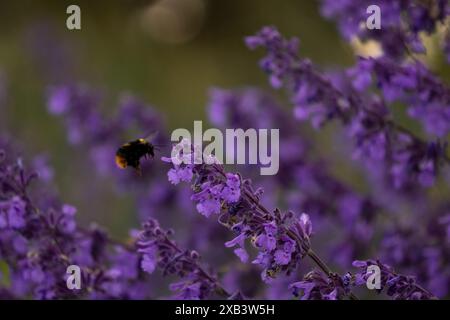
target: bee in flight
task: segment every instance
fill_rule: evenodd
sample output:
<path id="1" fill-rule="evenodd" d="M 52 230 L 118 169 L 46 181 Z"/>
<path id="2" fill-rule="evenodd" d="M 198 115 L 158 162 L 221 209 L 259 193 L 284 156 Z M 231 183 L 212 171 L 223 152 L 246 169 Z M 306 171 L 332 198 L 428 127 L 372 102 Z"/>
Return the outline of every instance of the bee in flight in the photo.
<path id="1" fill-rule="evenodd" d="M 120 147 L 118 149 L 115 156 L 115 160 L 116 164 L 119 168 L 124 169 L 127 167 L 131 167 L 135 169 L 138 174 L 141 175 L 141 170 L 140 161 L 142 157 L 148 158 L 149 157 L 154 158 L 154 152 L 156 147 L 146 139 L 140 138 L 141 139 L 134 140 L 124 144 Z"/>

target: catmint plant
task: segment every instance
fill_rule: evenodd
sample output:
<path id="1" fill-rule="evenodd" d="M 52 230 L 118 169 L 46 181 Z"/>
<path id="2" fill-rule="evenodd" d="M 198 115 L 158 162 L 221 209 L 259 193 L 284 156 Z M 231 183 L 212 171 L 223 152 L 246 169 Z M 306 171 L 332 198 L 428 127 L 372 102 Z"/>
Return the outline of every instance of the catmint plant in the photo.
<path id="1" fill-rule="evenodd" d="M 301 121 L 309 120 L 314 128 L 319 129 L 328 122 L 335 119 L 340 121 L 346 128 L 354 143 L 354 157 L 363 157 L 371 169 L 375 167 L 382 170 L 383 174 L 389 177 L 390 182 L 395 188 L 400 188 L 416 181 L 425 186 L 429 186 L 433 184 L 441 166 L 448 165 L 449 159 L 446 153 L 446 144 L 438 140 L 425 141 L 392 120 L 386 102 L 390 99 L 368 93 L 364 90 L 370 82 L 370 74 L 355 72 L 357 79 L 352 82 L 353 87 L 347 88 L 347 92 L 342 92 L 327 75 L 317 70 L 310 60 L 299 58 L 298 53 L 298 42 L 296 38 L 284 39 L 275 27 L 265 27 L 256 35 L 245 38 L 247 44 L 252 50 L 262 46 L 267 50 L 267 54 L 260 62 L 262 69 L 269 74 L 270 83 L 275 88 L 285 87 L 289 97 L 294 107 L 293 115 Z M 407 87 L 413 85 L 404 83 Z M 445 131 L 446 124 L 443 125 Z"/>
<path id="2" fill-rule="evenodd" d="M 267 76 L 270 87 L 211 88 L 206 110 L 210 123 L 221 131 L 228 128 L 255 129 L 280 128 L 280 170 L 276 176 L 261 176 L 250 163 L 227 168 L 212 155 L 205 154 L 206 163 L 193 162 L 197 156 L 190 141 L 177 141 L 178 152 L 167 158 L 170 134 L 162 112 L 128 93 L 119 97 L 115 111 L 108 115 L 103 92 L 88 85 L 71 82 L 75 75 L 65 42 L 55 41 L 45 25 L 27 32 L 26 45 L 52 85 L 47 90 L 47 111 L 63 124 L 69 147 L 82 156 L 80 165 L 89 177 L 112 185 L 116 196 L 129 196 L 133 205 L 124 214 L 138 218 L 126 237 L 116 239 L 89 216 L 85 225 L 77 221 L 77 206 L 66 203 L 58 192 L 54 178 L 58 173 L 49 164 L 50 154 L 28 157 L 18 150 L 19 141 L 0 136 L 0 298 L 9 299 L 269 299 L 336 300 L 374 297 L 407 300 L 446 298 L 450 293 L 450 204 L 448 200 L 450 159 L 447 148 L 450 131 L 450 88 L 446 79 L 429 65 L 428 50 L 439 50 L 450 63 L 449 0 L 377 1 L 382 13 L 380 29 L 365 28 L 371 1 L 343 1 L 323 0 L 319 2 L 321 15 L 335 23 L 344 41 L 362 46 L 369 41 L 377 44 L 377 54 L 356 56 L 351 66 L 329 70 L 302 56 L 298 38 L 285 38 L 275 26 L 266 26 L 244 40 L 250 50 L 264 49 L 258 65 Z M 142 175 L 115 167 L 114 155 L 122 143 L 157 132 L 153 144 L 158 145 L 157 157 L 142 163 Z M 67 266 L 78 266 L 82 275 L 81 288 L 73 290 L 67 286 Z M 4 113 L 11 98 L 5 84 L 6 75 L 0 74 L 0 113 Z M 374 268 L 380 271 L 379 288 L 369 287 Z M 436 39 L 436 47 L 430 48 L 427 38 Z M 94 197 L 103 191 L 99 188 L 92 191 Z M 90 185 L 92 180 L 79 182 Z"/>
<path id="3" fill-rule="evenodd" d="M 176 275 L 182 279 L 180 281 L 170 284 L 170 290 L 175 292 L 175 298 L 184 300 L 189 299 L 205 299 L 213 296 L 214 292 L 218 296 L 224 298 L 233 298 L 234 296 L 227 292 L 218 281 L 215 276 L 209 273 L 200 264 L 200 255 L 195 251 L 184 250 L 180 249 L 174 241 L 169 238 L 173 232 L 172 230 L 164 231 L 156 220 L 150 218 L 143 226 L 143 231 L 137 236 L 137 242 L 138 252 L 142 255 L 141 268 L 148 273 L 153 273 L 157 267 L 161 270 L 164 276 L 169 275 Z"/>
<path id="4" fill-rule="evenodd" d="M 8 272 L 12 284 L 8 287 L 2 287 L 2 297 L 19 298 L 31 297 L 41 299 L 80 298 L 143 298 L 149 296 L 149 285 L 143 285 L 146 281 L 139 267 L 138 255 L 130 247 L 113 242 L 103 230 L 93 225 L 86 229 L 79 226 L 75 220 L 76 208 L 70 205 L 61 203 L 55 195 L 30 193 L 30 185 L 41 176 L 46 177 L 49 170 L 39 158 L 34 162 L 41 165 L 34 168 L 27 166 L 24 160 L 18 156 L 9 139 L 0 140 L 0 257 Z M 82 269 L 83 285 L 80 290 L 70 291 L 66 285 L 66 268 L 70 265 L 78 265 Z M 40 188 L 46 188 L 47 182 L 41 181 Z M 35 200 L 34 196 L 41 197 Z"/>

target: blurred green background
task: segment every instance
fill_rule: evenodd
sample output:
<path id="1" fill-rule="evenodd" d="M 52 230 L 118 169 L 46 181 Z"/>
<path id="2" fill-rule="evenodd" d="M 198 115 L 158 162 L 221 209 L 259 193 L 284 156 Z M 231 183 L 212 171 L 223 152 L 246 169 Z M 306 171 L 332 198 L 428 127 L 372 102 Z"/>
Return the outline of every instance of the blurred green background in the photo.
<path id="1" fill-rule="evenodd" d="M 69 82 L 84 83 L 105 93 L 105 111 L 113 111 L 120 93 L 131 92 L 164 113 L 169 129 L 180 127 L 192 128 L 193 120 L 204 119 L 208 88 L 212 86 L 231 88 L 252 85 L 268 88 L 267 79 L 256 64 L 262 53 L 248 51 L 243 42 L 244 36 L 252 34 L 265 25 L 276 25 L 286 36 L 298 36 L 301 41 L 301 53 L 324 67 L 332 68 L 351 64 L 354 58 L 353 49 L 341 40 L 333 23 L 320 17 L 317 1 L 282 0 L 172 0 L 150 1 L 140 0 L 92 1 L 2 1 L 0 5 L 0 71 L 7 83 L 7 102 L 0 112 L 2 129 L 11 133 L 26 146 L 26 152 L 30 154 L 46 152 L 55 168 L 55 178 L 62 197 L 79 208 L 81 221 L 91 221 L 93 212 L 97 221 L 120 236 L 125 234 L 129 226 L 135 224 L 135 216 L 122 213 L 132 211 L 131 203 L 125 199 L 112 195 L 112 188 L 108 182 L 91 180 L 92 173 L 77 164 L 85 157 L 66 143 L 65 132 L 61 123 L 46 113 L 45 96 L 48 85 Z M 69 31 L 66 27 L 66 9 L 71 3 L 81 6 L 82 30 Z M 91 188 L 101 188 L 103 196 L 91 199 L 85 181 L 92 181 Z"/>

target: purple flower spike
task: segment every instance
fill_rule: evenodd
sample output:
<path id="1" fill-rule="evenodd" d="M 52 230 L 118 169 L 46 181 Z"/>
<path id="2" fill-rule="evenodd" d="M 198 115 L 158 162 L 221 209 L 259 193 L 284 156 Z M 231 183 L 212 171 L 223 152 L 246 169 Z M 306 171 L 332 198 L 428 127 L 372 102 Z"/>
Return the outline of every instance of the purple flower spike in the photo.
<path id="1" fill-rule="evenodd" d="M 180 282 L 170 284 L 170 290 L 175 292 L 174 298 L 179 299 L 205 299 L 214 295 L 229 297 L 230 295 L 219 283 L 214 275 L 212 275 L 203 269 L 199 263 L 200 255 L 195 251 L 181 250 L 175 242 L 169 239 L 172 232 L 161 229 L 158 222 L 154 218 L 143 224 L 143 231 L 138 235 L 136 245 L 137 243 L 138 252 L 141 256 L 141 268 L 148 273 L 153 273 L 157 267 L 165 275 L 176 275 L 182 279 Z"/>

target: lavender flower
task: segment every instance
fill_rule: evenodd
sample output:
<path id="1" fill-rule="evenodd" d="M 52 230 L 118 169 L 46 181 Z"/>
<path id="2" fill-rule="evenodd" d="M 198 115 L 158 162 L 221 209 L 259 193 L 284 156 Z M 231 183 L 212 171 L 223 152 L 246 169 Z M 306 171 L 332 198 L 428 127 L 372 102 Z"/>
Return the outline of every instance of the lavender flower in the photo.
<path id="1" fill-rule="evenodd" d="M 336 274 L 329 276 L 320 271 L 314 270 L 304 276 L 304 280 L 293 283 L 288 287 L 292 290 L 293 295 L 297 297 L 301 295 L 301 300 L 338 300 L 343 298 L 350 293 L 351 278 L 351 274 L 347 273 L 342 277 Z"/>
<path id="2" fill-rule="evenodd" d="M 23 39 L 21 39 L 22 50 L 27 54 L 29 59 L 33 62 L 33 66 L 39 71 L 39 75 L 51 83 L 59 83 L 73 80 L 77 74 L 76 69 L 77 57 L 75 53 L 77 49 L 64 35 L 64 33 L 58 33 L 56 28 L 46 20 L 34 22 L 25 28 Z"/>
<path id="3" fill-rule="evenodd" d="M 161 230 L 158 221 L 151 219 L 143 225 L 144 230 L 138 235 L 137 242 L 138 251 L 142 257 L 141 264 L 141 268 L 146 272 L 152 274 L 156 268 L 160 268 L 164 276 L 169 275 L 176 275 L 183 280 L 170 284 L 170 289 L 175 292 L 175 298 L 182 299 L 206 299 L 216 293 L 220 296 L 227 297 L 231 296 L 218 282 L 215 276 L 208 274 L 199 264 L 200 255 L 195 251 L 181 250 L 169 237 L 173 232 Z"/>
<path id="4" fill-rule="evenodd" d="M 106 248 L 112 244 L 103 232 L 94 227 L 87 229 L 80 228 L 75 221 L 76 210 L 73 206 L 62 204 L 53 197 L 46 200 L 35 201 L 29 187 L 32 181 L 36 180 L 37 174 L 28 172 L 21 159 L 17 157 L 9 144 L 2 139 L 0 143 L 0 257 L 7 265 L 11 279 L 11 286 L 3 289 L 16 298 L 30 296 L 41 299 L 74 298 L 88 297 L 95 298 L 142 298 L 148 295 L 148 288 L 138 287 L 146 281 L 139 269 L 137 256 L 124 245 L 117 245 L 116 252 L 108 253 Z M 82 290 L 76 291 L 68 290 L 65 282 L 66 268 L 73 263 L 80 266 L 84 278 Z M 126 253 L 128 266 L 122 263 L 119 268 L 116 263 Z"/>
<path id="5" fill-rule="evenodd" d="M 0 229 L 7 229 L 5 228 L 18 229 L 25 227 L 25 219 L 26 205 L 24 201 L 18 196 L 14 196 L 14 197 L 8 200 L 0 202 L 0 213 L 1 211 L 0 220 Z"/>
<path id="6" fill-rule="evenodd" d="M 85 86 L 65 85 L 50 88 L 47 103 L 49 112 L 54 115 L 60 117 L 66 126 L 68 137 L 68 141 L 89 154 L 89 168 L 94 168 L 96 174 L 102 177 L 114 176 L 118 191 L 128 191 L 131 185 L 135 186 L 134 191 L 135 202 L 138 209 L 140 218 L 144 221 L 155 213 L 161 212 L 162 208 L 169 206 L 177 206 L 178 202 L 172 200 L 183 197 L 174 189 L 159 183 L 158 179 L 163 177 L 161 163 L 153 161 L 146 161 L 142 163 L 142 177 L 140 178 L 131 171 L 127 170 L 118 170 L 114 161 L 114 157 L 118 147 L 127 141 L 136 137 L 136 131 L 139 138 L 153 132 L 157 133 L 152 142 L 156 145 L 166 144 L 166 131 L 160 115 L 150 106 L 129 95 L 124 95 L 119 102 L 118 109 L 114 115 L 108 117 L 102 112 L 100 94 L 96 91 Z M 187 206 L 181 205 L 184 210 Z"/>
<path id="7" fill-rule="evenodd" d="M 214 88 L 210 93 L 210 100 L 208 106 L 211 121 L 222 129 L 234 126 L 244 129 L 270 127 L 280 128 L 281 147 L 283 151 L 280 155 L 280 172 L 269 181 L 263 179 L 254 171 L 250 165 L 241 167 L 246 176 L 250 176 L 267 190 L 277 189 L 282 192 L 267 192 L 262 202 L 269 206 L 279 203 L 286 203 L 294 211 L 305 211 L 316 217 L 316 224 L 319 225 L 321 220 L 333 219 L 333 230 L 339 228 L 346 231 L 341 239 L 336 238 L 333 245 L 329 250 L 334 253 L 331 259 L 336 260 L 344 267 L 353 261 L 352 257 L 365 253 L 371 244 L 375 217 L 380 210 L 379 205 L 371 197 L 357 192 L 351 186 L 337 178 L 329 171 L 327 160 L 310 157 L 314 152 L 314 143 L 307 138 L 307 134 L 298 129 L 298 125 L 275 100 L 271 95 L 259 89 L 253 88 L 248 88 L 236 90 L 229 90 Z M 324 232 L 325 225 L 320 225 L 320 229 Z M 268 117 L 261 117 L 262 113 Z"/>
<path id="8" fill-rule="evenodd" d="M 192 198 L 197 204 L 198 211 L 205 215 L 204 208 L 212 206 L 207 217 L 217 213 L 219 222 L 238 234 L 235 238 L 225 243 L 225 247 L 235 247 L 235 253 L 243 263 L 248 261 L 248 254 L 245 249 L 245 240 L 249 238 L 254 246 L 258 251 L 258 255 L 252 262 L 263 267 L 262 278 L 265 282 L 271 282 L 281 270 L 288 275 L 297 268 L 300 260 L 307 256 L 321 268 L 322 272 L 314 271 L 307 275 L 303 281 L 293 283 L 289 286 L 297 296 L 302 289 L 302 299 L 341 299 L 345 297 L 355 298 L 350 288 L 355 285 L 361 285 L 363 279 L 367 278 L 367 274 L 359 274 L 354 277 L 348 273 L 341 277 L 331 271 L 327 265 L 311 250 L 310 237 L 312 233 L 311 223 L 308 215 L 304 214 L 297 216 L 291 212 L 283 214 L 277 209 L 271 212 L 261 205 L 259 199 L 262 191 L 254 191 L 249 180 L 244 180 L 238 175 L 232 175 L 225 173 L 222 166 L 216 162 L 212 164 L 205 164 L 193 165 L 181 163 L 170 170 L 169 178 L 173 181 L 173 177 L 179 174 L 179 181 L 188 181 L 192 179 L 185 179 L 187 170 L 192 172 L 194 193 Z M 396 299 L 401 298 L 418 298 L 425 299 L 433 297 L 429 292 L 416 285 L 410 278 L 395 274 L 389 267 L 383 265 L 384 270 L 392 275 L 387 283 L 389 287 L 388 294 Z M 239 190 L 240 196 L 238 200 L 229 198 L 223 195 L 223 191 L 230 183 L 230 176 L 236 181 L 239 177 Z M 183 155 L 181 150 L 179 158 L 189 159 L 193 157 L 193 153 Z M 407 293 L 403 290 L 407 281 L 409 285 Z M 362 267 L 361 263 L 355 262 L 355 266 Z M 172 160 L 164 157 L 165 161 L 169 162 Z M 181 141 L 182 146 L 188 142 Z"/>
<path id="9" fill-rule="evenodd" d="M 223 167 L 216 162 L 212 164 L 187 165 L 183 163 L 176 165 L 171 169 L 172 175 L 178 173 L 185 175 L 184 170 L 192 170 L 194 178 L 193 187 L 195 191 L 192 197 L 194 201 L 198 202 L 197 207 L 201 214 L 203 206 L 210 206 L 211 198 L 219 204 L 220 208 L 217 213 L 219 222 L 226 227 L 237 233 L 235 238 L 225 243 L 225 247 L 237 247 L 234 252 L 242 262 L 247 262 L 248 254 L 245 249 L 245 240 L 250 238 L 253 245 L 258 251 L 258 256 L 251 262 L 262 267 L 261 279 L 270 284 L 278 273 L 282 272 L 288 275 L 297 269 L 300 261 L 307 255 L 329 276 L 333 275 L 331 271 L 311 249 L 310 238 L 312 231 L 311 222 L 307 214 L 296 215 L 292 212 L 282 213 L 277 209 L 271 212 L 259 203 L 260 190 L 254 191 L 249 180 L 244 180 L 239 176 L 240 181 L 240 196 L 238 201 L 232 200 L 223 195 L 221 191 L 225 189 L 228 184 L 231 175 L 223 171 Z M 192 158 L 194 153 L 184 154 L 180 151 L 180 158 Z M 215 190 L 206 197 L 204 192 L 209 189 Z M 183 140 L 180 145 L 187 144 Z M 169 163 L 170 159 L 164 158 Z M 354 297 L 350 292 L 349 296 Z M 214 208 L 218 207 L 215 203 Z"/>
<path id="10" fill-rule="evenodd" d="M 355 156 L 363 155 L 371 166 L 372 170 L 374 165 L 382 168 L 395 187 L 402 187 L 411 182 L 418 182 L 425 186 L 429 186 L 433 183 L 438 171 L 439 167 L 449 162 L 448 158 L 445 152 L 445 144 L 438 141 L 434 142 L 425 142 L 397 124 L 390 118 L 388 109 L 384 104 L 383 100 L 371 94 L 361 93 L 361 89 L 366 87 L 371 82 L 365 72 L 355 75 L 354 85 L 356 89 L 346 87 L 345 90 L 333 82 L 333 78 L 318 72 L 309 60 L 299 58 L 297 54 L 297 39 L 284 39 L 274 27 L 265 27 L 257 35 L 245 38 L 247 45 L 252 49 L 263 45 L 267 50 L 267 54 L 260 62 L 261 66 L 269 75 L 271 84 L 276 83 L 275 88 L 285 86 L 293 104 L 295 105 L 294 114 L 299 120 L 310 120 L 315 128 L 319 128 L 332 119 L 339 119 L 347 128 L 355 143 Z M 406 77 L 399 74 L 398 81 L 406 88 L 411 88 L 411 84 Z M 367 68 L 367 63 L 363 62 L 361 68 Z M 431 86 L 423 91 L 429 93 Z"/>
<path id="11" fill-rule="evenodd" d="M 374 74 L 377 86 L 383 93 L 384 98 L 389 102 L 399 101 L 405 104 L 408 108 L 408 114 L 412 117 L 422 122 L 425 129 L 428 133 L 443 137 L 450 133 L 450 89 L 443 83 L 427 70 L 425 66 L 419 62 L 399 64 L 386 58 L 374 59 L 363 59 L 361 58 L 356 66 L 350 72 L 354 77 L 354 83 L 359 91 L 365 91 L 372 84 L 371 75 Z M 368 78 L 362 83 L 361 78 Z"/>
<path id="12" fill-rule="evenodd" d="M 445 18 L 449 11 L 450 6 L 446 0 L 441 0 L 429 2 L 415 1 L 395 1 L 383 0 L 375 2 L 367 0 L 361 1 L 341 1 L 323 0 L 321 8 L 322 15 L 330 19 L 335 20 L 343 37 L 347 40 L 357 37 L 364 41 L 371 39 L 378 41 L 382 46 L 385 55 L 397 58 L 401 58 L 411 51 L 417 53 L 425 53 L 425 48 L 419 36 L 421 32 L 431 34 L 436 30 L 437 25 L 444 22 Z M 366 11 L 369 6 L 375 4 L 380 7 L 382 18 L 382 23 L 381 30 L 370 30 L 365 27 L 366 20 L 369 16 Z"/>
<path id="13" fill-rule="evenodd" d="M 307 215 L 296 216 L 291 211 L 283 215 L 278 209 L 271 213 L 259 205 L 260 191 L 253 191 L 251 184 L 248 180 L 242 180 L 239 175 L 224 172 L 221 164 L 217 163 L 210 165 L 189 165 L 183 164 L 174 166 L 169 172 L 169 179 L 175 180 L 171 177 L 178 175 L 180 182 L 186 175 L 186 170 L 191 170 L 195 179 L 193 185 L 195 191 L 191 199 L 197 203 L 197 208 L 200 213 L 208 217 L 214 214 L 219 215 L 219 222 L 237 233 L 237 237 L 225 243 L 226 247 L 236 247 L 235 253 L 243 262 L 249 258 L 243 242 L 247 239 L 252 239 L 253 244 L 260 251 L 253 263 L 263 266 L 262 277 L 264 281 L 269 281 L 281 270 L 288 272 L 295 268 L 299 260 L 306 255 L 309 249 L 309 237 L 311 233 L 311 224 Z M 185 155 L 181 154 L 182 157 L 192 158 L 193 154 Z M 169 163 L 171 159 L 164 158 Z M 187 143 L 183 141 L 179 144 Z"/>
<path id="14" fill-rule="evenodd" d="M 395 273 L 391 267 L 378 261 L 370 260 L 366 261 L 356 261 L 352 264 L 356 267 L 362 270 L 355 275 L 355 285 L 366 285 L 367 278 L 372 274 L 367 271 L 368 266 L 375 265 L 381 269 L 381 287 L 380 292 L 384 290 L 388 296 L 392 296 L 396 300 L 414 300 L 431 299 L 435 297 L 432 294 L 418 285 L 413 277 L 403 275 Z"/>
<path id="15" fill-rule="evenodd" d="M 449 249 L 449 243 L 447 234 L 448 224 L 448 203 L 444 203 L 434 210 L 429 211 L 426 217 L 420 218 L 420 212 L 410 218 L 411 221 L 400 223 L 395 221 L 391 226 L 387 226 L 384 232 L 380 246 L 379 255 L 384 262 L 394 266 L 403 272 L 416 275 L 417 280 L 438 297 L 445 297 L 449 293 L 448 283 L 450 276 L 447 266 L 450 260 Z M 422 221 L 418 225 L 417 221 Z"/>
<path id="16" fill-rule="evenodd" d="M 448 296 L 450 275 L 448 270 L 450 237 L 449 203 L 445 197 L 449 188 L 440 184 L 450 161 L 446 150 L 450 124 L 450 91 L 447 84 L 414 57 L 425 51 L 421 35 L 431 35 L 450 13 L 449 1 L 378 1 L 382 11 L 382 31 L 361 28 L 367 17 L 368 1 L 337 1 L 322 0 L 322 14 L 336 21 L 346 40 L 374 40 L 382 45 L 382 56 L 376 59 L 359 58 L 352 68 L 325 72 L 298 54 L 299 41 L 295 38 L 286 39 L 273 27 L 266 27 L 245 41 L 252 50 L 262 46 L 267 52 L 260 62 L 273 88 L 285 90 L 293 109 L 290 113 L 268 92 L 255 88 L 233 90 L 211 89 L 208 110 L 211 123 L 221 128 L 280 128 L 280 172 L 275 178 L 260 177 L 251 166 L 243 165 L 238 172 L 228 172 L 211 156 L 211 164 L 182 164 L 171 167 L 165 175 L 164 163 L 155 160 L 143 163 L 143 177 L 115 167 L 114 154 L 118 146 L 138 135 L 142 137 L 152 131 L 160 131 L 154 144 L 167 144 L 168 137 L 161 115 L 152 107 L 127 94 L 119 100 L 115 113 L 107 115 L 102 108 L 102 94 L 85 86 L 69 85 L 51 87 L 48 92 L 48 111 L 64 123 L 69 143 L 88 155 L 86 167 L 105 179 L 112 178 L 118 190 L 130 195 L 143 223 L 143 231 L 130 230 L 128 242 L 113 240 L 105 230 L 93 224 L 86 228 L 76 223 L 77 208 L 62 201 L 52 181 L 54 175 L 45 155 L 27 161 L 19 157 L 13 144 L 0 138 L 0 258 L 7 281 L 0 281 L 0 298 L 81 299 L 137 299 L 161 297 L 161 290 L 169 277 L 170 298 L 182 299 L 241 298 L 248 297 L 291 298 L 290 293 L 301 299 L 357 299 L 352 291 L 364 292 L 371 264 L 382 270 L 382 293 L 394 299 L 431 299 Z M 306 121 L 318 132 L 333 121 L 340 124 L 327 145 L 340 143 L 331 160 L 323 156 L 323 139 L 298 123 Z M 71 264 L 80 265 L 83 288 L 77 292 L 66 288 L 66 267 Z M 70 58 L 63 69 L 54 69 L 54 63 L 42 56 L 40 45 L 32 44 L 54 82 L 74 75 L 70 72 L 61 76 L 61 70 L 70 70 Z M 404 127 L 397 119 L 398 107 L 423 128 L 423 132 Z M 58 61 L 65 55 L 64 48 L 46 40 L 52 49 L 51 56 Z M 349 162 L 353 173 L 339 172 L 341 160 Z M 446 56 L 450 49 L 448 33 L 443 35 L 443 49 Z M 339 274 L 331 269 L 349 270 L 352 261 L 358 272 Z M 176 238 L 171 230 L 163 230 L 160 225 L 169 225 L 177 229 Z M 191 159 L 195 155 L 179 153 L 177 159 Z M 193 189 L 180 187 L 181 182 L 189 183 Z M 378 256 L 380 260 L 353 261 Z M 2 86 L 0 82 L 0 109 L 2 105 Z M 222 245 L 232 250 L 216 250 Z M 174 160 L 162 157 L 163 162 Z"/>
<path id="17" fill-rule="evenodd" d="M 155 109 L 130 95 L 125 95 L 120 99 L 118 108 L 114 114 L 109 116 L 102 112 L 100 96 L 97 91 L 85 86 L 55 86 L 49 90 L 48 106 L 49 112 L 59 117 L 66 125 L 70 140 L 71 132 L 77 132 L 80 139 L 76 147 L 90 155 L 88 164 L 82 170 L 93 170 L 93 174 L 97 174 L 102 178 L 113 177 L 118 195 L 127 194 L 131 196 L 140 221 L 146 221 L 150 218 L 157 218 L 161 224 L 171 224 L 174 228 L 173 221 L 180 221 L 184 227 L 176 236 L 186 245 L 209 253 L 207 258 L 216 259 L 217 255 L 207 249 L 219 245 L 222 241 L 224 230 L 215 224 L 206 222 L 194 213 L 195 208 L 189 200 L 188 192 L 182 188 L 174 188 L 168 184 L 161 183 L 161 179 L 165 179 L 165 171 L 160 161 L 143 161 L 142 166 L 142 176 L 138 176 L 130 170 L 118 170 L 114 162 L 114 156 L 118 146 L 138 135 L 142 137 L 151 132 L 158 132 L 152 141 L 155 145 L 162 146 L 158 152 L 163 152 L 168 140 L 162 117 Z M 233 196 L 232 187 L 223 191 L 228 191 Z M 199 230 L 196 232 L 190 232 L 186 230 Z M 219 258 L 225 264 L 224 257 Z M 97 119 L 92 122 L 88 119 Z"/>
<path id="18" fill-rule="evenodd" d="M 376 290 L 379 293 L 384 292 L 389 296 L 396 300 L 421 300 L 436 299 L 432 294 L 417 284 L 413 277 L 395 273 L 391 267 L 378 261 L 370 260 L 366 261 L 354 261 L 353 266 L 361 269 L 355 274 L 347 273 L 342 276 L 335 273 L 327 275 L 320 271 L 314 270 L 304 276 L 304 280 L 293 283 L 289 286 L 294 296 L 301 297 L 302 300 L 337 300 L 342 299 L 351 293 L 351 289 L 358 286 L 365 287 L 368 279 L 372 273 L 368 271 L 368 267 L 373 266 L 379 266 L 381 273 L 381 288 Z"/>

